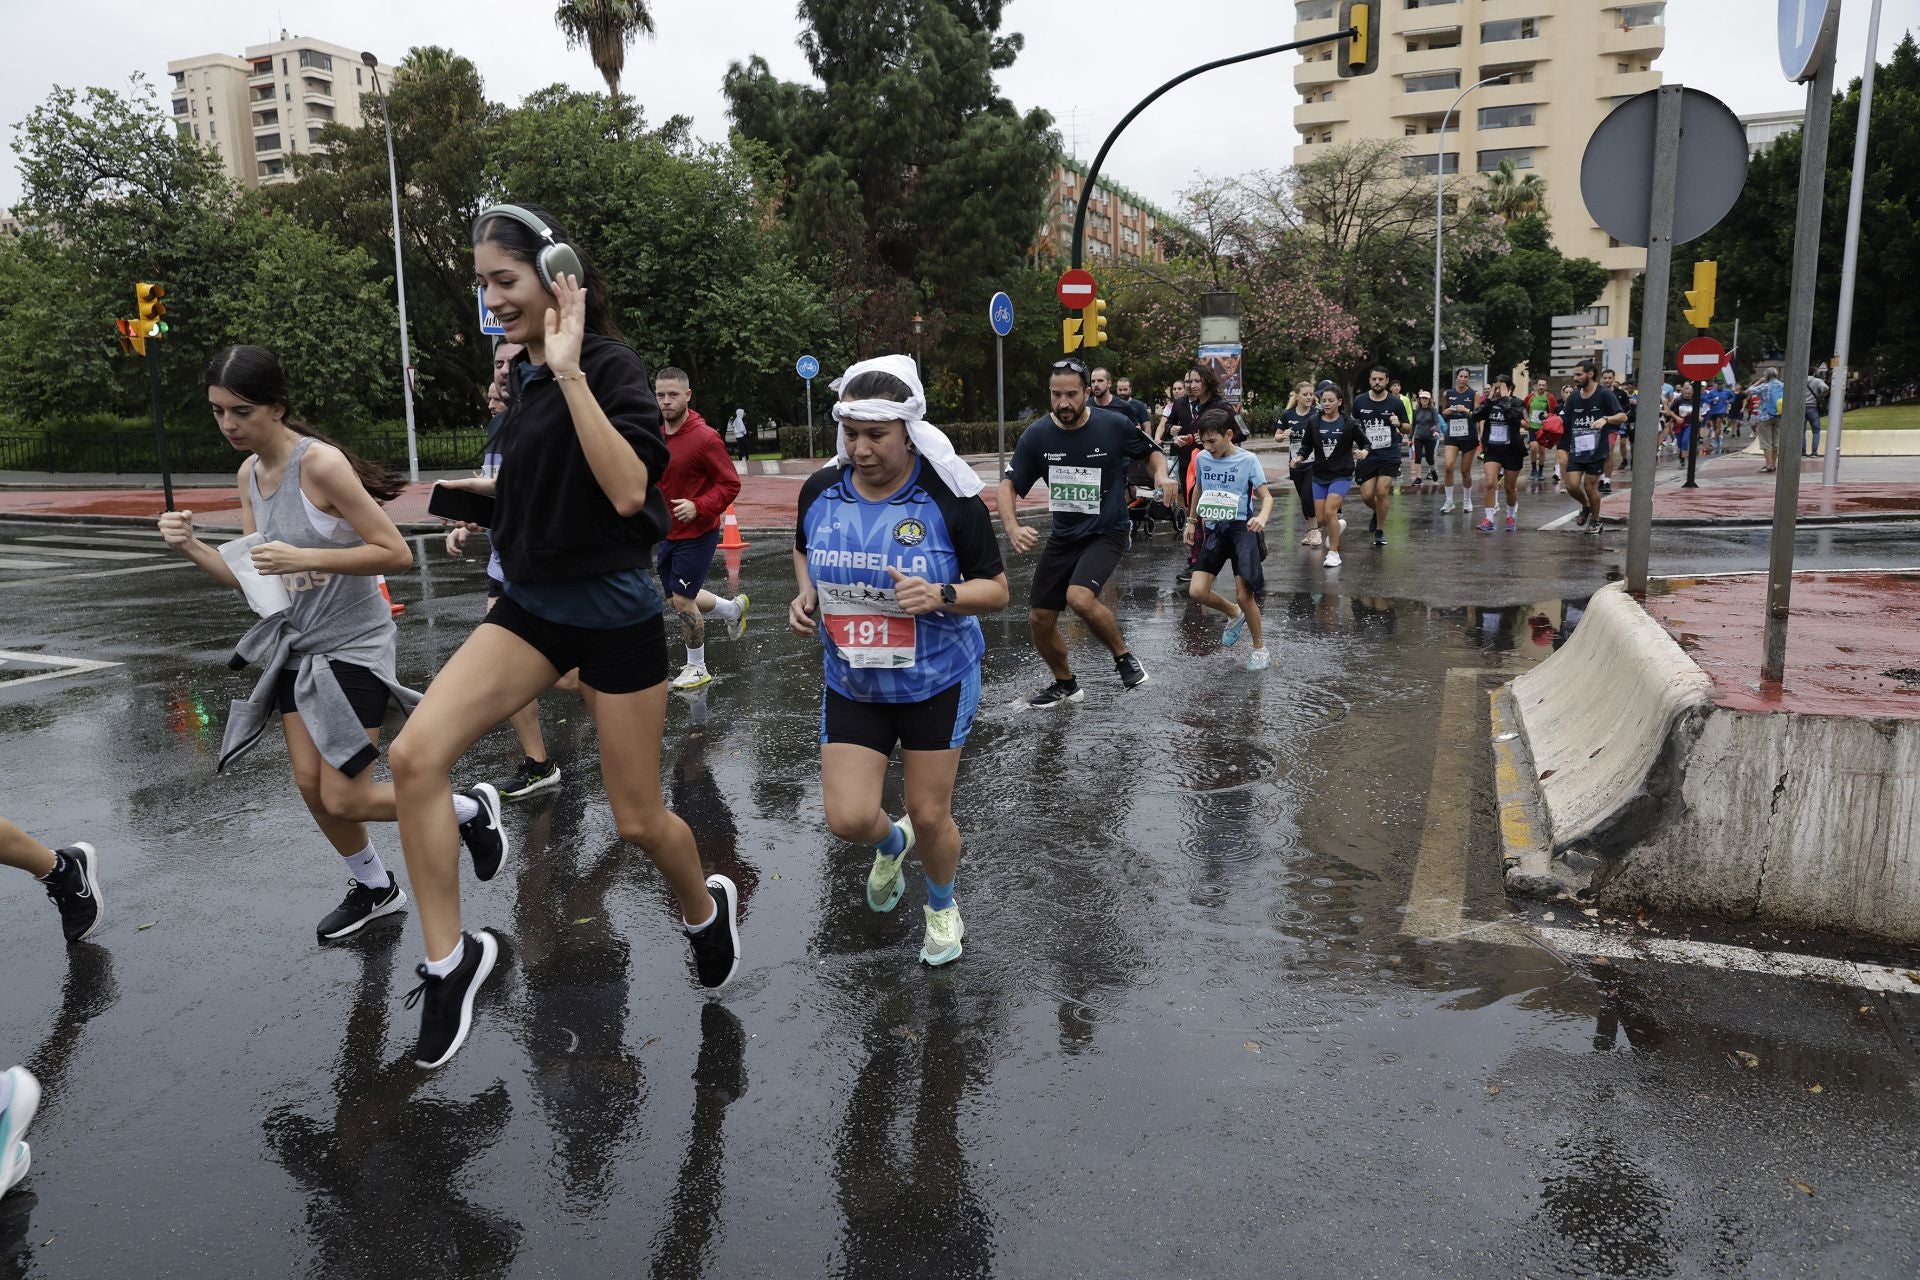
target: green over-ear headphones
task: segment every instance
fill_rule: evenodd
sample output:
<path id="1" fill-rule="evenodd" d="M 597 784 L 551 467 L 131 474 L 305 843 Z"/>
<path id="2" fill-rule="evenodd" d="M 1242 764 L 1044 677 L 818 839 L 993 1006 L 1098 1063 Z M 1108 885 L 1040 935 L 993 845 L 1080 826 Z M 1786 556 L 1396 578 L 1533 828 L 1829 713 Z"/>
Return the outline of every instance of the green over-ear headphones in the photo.
<path id="1" fill-rule="evenodd" d="M 536 256 L 534 265 L 543 284 L 551 294 L 554 290 L 554 280 L 561 275 L 570 275 L 584 282 L 584 271 L 578 255 L 571 246 L 560 240 L 542 219 L 524 208 L 509 204 L 499 204 L 486 209 L 476 218 L 475 227 L 491 216 L 505 216 L 521 223 L 536 233 L 545 243 Z"/>

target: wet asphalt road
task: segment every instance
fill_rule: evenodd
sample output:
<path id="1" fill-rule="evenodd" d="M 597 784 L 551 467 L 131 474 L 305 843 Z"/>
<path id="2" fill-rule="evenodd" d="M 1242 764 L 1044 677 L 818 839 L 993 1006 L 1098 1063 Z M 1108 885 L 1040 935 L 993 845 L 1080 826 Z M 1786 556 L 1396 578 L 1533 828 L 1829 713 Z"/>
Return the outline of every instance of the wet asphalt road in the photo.
<path id="1" fill-rule="evenodd" d="M 420 946 L 410 913 L 342 946 L 315 947 L 311 925 L 340 895 L 341 871 L 293 792 L 277 737 L 222 778 L 211 772 L 226 701 L 249 683 L 224 669 L 243 606 L 197 574 L 17 541 L 63 533 L 142 550 L 126 531 L 0 527 L 0 562 L 40 557 L 53 567 L 0 569 L 0 648 L 121 665 L 0 689 L 4 814 L 54 843 L 85 837 L 101 849 L 110 919 L 94 943 L 66 952 L 46 899 L 17 872 L 0 879 L 0 1062 L 26 1061 L 46 1085 L 29 1182 L 0 1205 L 0 1276 L 355 1276 L 649 1274 L 656 1276 L 1914 1275 L 1920 1250 L 1915 1060 L 1888 1030 L 1883 997 L 1781 978 L 1649 964 L 1601 975 L 1535 948 L 1408 936 L 1409 885 L 1442 820 L 1465 824 L 1461 920 L 1541 911 L 1501 897 L 1483 691 L 1546 655 L 1561 617 L 1621 563 L 1624 534 L 1480 536 L 1422 496 L 1401 501 L 1383 554 L 1353 538 L 1337 575 L 1295 550 L 1297 514 L 1282 504 L 1268 564 L 1271 671 L 1256 678 L 1216 649 L 1220 623 L 1169 592 L 1177 558 L 1165 533 L 1136 549 L 1114 586 L 1123 626 L 1154 678 L 1124 698 L 1105 658 L 1075 630 L 1087 704 L 1046 719 L 1004 705 L 1042 682 L 1018 609 L 988 623 L 987 697 L 958 786 L 967 956 L 939 972 L 918 965 L 920 880 L 891 917 L 864 907 L 865 856 L 826 834 L 817 796 L 818 653 L 779 625 L 792 582 L 780 540 L 760 534 L 738 573 L 757 604 L 745 639 L 710 644 L 711 692 L 671 702 L 666 755 L 669 793 L 711 863 L 743 886 L 745 967 L 721 1001 L 704 999 L 689 978 L 670 900 L 643 857 L 616 841 L 581 704 L 549 694 L 544 720 L 567 779 L 558 793 L 510 811 L 515 848 L 499 881 L 464 885 L 469 922 L 499 928 L 511 946 L 466 1049 L 436 1075 L 410 1066 L 415 1014 L 400 1007 Z M 401 678 L 421 687 L 482 611 L 483 560 L 452 564 L 432 544 L 424 573 L 402 577 Z M 1920 563 L 1920 525 L 1808 533 L 1799 546 L 1806 567 Z M 1660 532 L 1657 572 L 1764 567 L 1762 533 Z M 504 728 L 478 745 L 463 776 L 503 775 L 518 756 Z M 398 834 L 376 828 L 381 851 L 399 869 Z M 1533 496 L 1529 524 L 1565 507 Z"/>

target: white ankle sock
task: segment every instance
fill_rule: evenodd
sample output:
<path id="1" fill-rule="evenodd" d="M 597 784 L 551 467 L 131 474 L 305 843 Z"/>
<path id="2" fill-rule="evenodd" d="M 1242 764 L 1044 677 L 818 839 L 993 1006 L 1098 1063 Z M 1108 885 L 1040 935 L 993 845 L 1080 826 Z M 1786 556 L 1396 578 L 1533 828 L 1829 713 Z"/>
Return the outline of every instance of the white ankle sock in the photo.
<path id="1" fill-rule="evenodd" d="M 1508 517 L 1517 522 L 1519 509 L 1517 504 L 1509 504 L 1508 509 Z"/>
<path id="2" fill-rule="evenodd" d="M 343 860 L 353 877 L 360 883 L 370 888 L 379 889 L 389 887 L 392 883 L 390 875 L 385 868 L 371 840 L 358 853 L 344 856 Z"/>
<path id="3" fill-rule="evenodd" d="M 464 955 L 464 933 L 450 954 L 442 960 L 434 961 L 430 957 L 425 965 L 430 976 L 444 978 L 456 969 Z"/>
<path id="4" fill-rule="evenodd" d="M 714 616 L 726 621 L 738 620 L 739 614 L 739 607 L 736 599 L 716 597 L 716 603 L 711 611 Z"/>
<path id="5" fill-rule="evenodd" d="M 698 925 L 688 924 L 683 917 L 683 926 L 687 934 L 696 935 L 703 932 L 717 920 L 718 916 L 717 906 L 703 923 Z"/>
<path id="6" fill-rule="evenodd" d="M 452 795 L 452 803 L 456 820 L 459 824 L 464 825 L 478 815 L 480 811 L 480 805 L 470 796 L 457 792 Z"/>
<path id="7" fill-rule="evenodd" d="M 687 650 L 687 664 L 694 666 L 704 666 L 704 645 L 697 647 L 689 646 Z"/>

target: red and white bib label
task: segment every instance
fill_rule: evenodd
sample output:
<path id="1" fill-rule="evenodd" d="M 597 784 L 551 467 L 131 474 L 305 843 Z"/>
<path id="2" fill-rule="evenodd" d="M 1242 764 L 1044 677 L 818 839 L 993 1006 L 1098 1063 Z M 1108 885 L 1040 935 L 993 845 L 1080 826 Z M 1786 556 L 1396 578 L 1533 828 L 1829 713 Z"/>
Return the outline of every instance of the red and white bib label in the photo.
<path id="1" fill-rule="evenodd" d="M 914 666 L 917 653 L 917 618 L 901 609 L 895 602 L 892 590 L 857 584 L 818 584 L 822 621 L 841 658 L 853 669 L 898 669 Z"/>

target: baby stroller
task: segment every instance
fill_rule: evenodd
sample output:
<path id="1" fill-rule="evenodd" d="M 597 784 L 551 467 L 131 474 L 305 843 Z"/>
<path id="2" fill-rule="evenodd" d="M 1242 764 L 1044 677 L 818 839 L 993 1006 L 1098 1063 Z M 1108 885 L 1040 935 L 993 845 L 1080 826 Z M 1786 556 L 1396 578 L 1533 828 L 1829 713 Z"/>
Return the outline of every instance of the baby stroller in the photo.
<path id="1" fill-rule="evenodd" d="M 1130 460 L 1127 473 L 1128 497 L 1128 510 L 1133 536 L 1151 535 L 1157 523 L 1166 522 L 1178 526 L 1180 518 L 1177 512 L 1166 504 L 1161 490 L 1153 484 L 1150 465 L 1146 457 Z"/>

